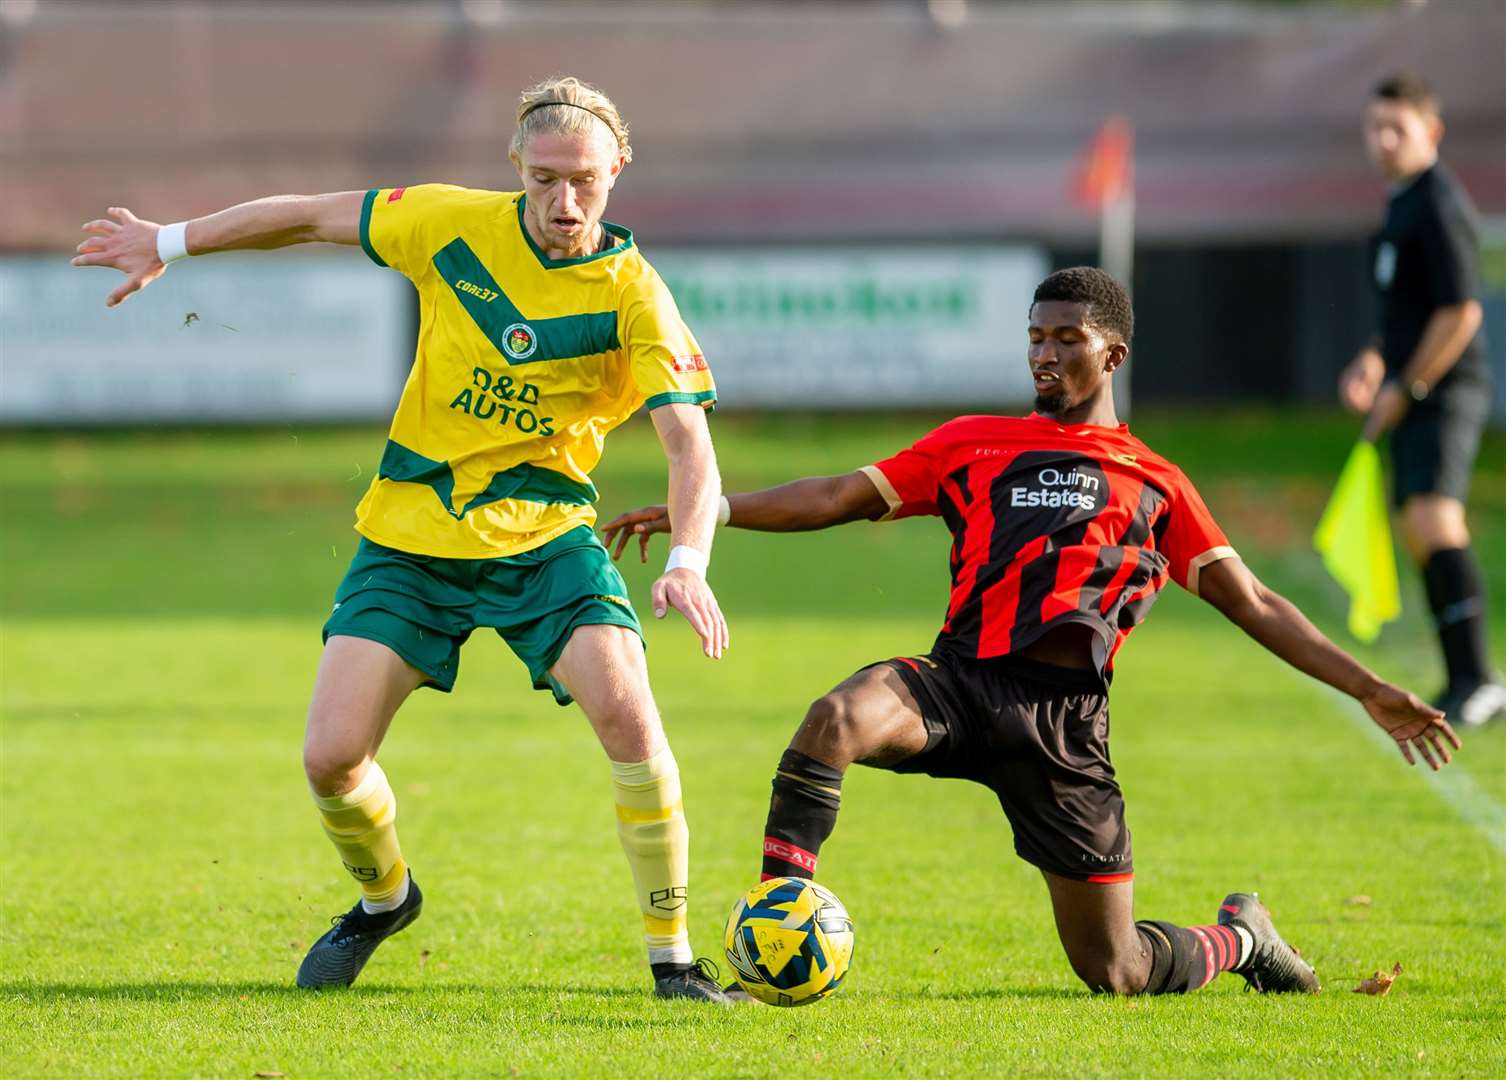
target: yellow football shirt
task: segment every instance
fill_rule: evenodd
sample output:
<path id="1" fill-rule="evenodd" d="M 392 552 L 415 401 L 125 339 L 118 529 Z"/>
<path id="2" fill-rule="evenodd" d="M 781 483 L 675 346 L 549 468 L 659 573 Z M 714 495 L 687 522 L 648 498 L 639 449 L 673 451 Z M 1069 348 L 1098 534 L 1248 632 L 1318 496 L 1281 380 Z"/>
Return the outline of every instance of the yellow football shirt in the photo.
<path id="1" fill-rule="evenodd" d="M 601 455 L 605 436 L 640 407 L 692 402 L 711 409 L 716 393 L 705 359 L 663 282 L 639 252 L 629 230 L 604 222 L 614 244 L 596 255 L 552 260 L 536 245 L 523 226 L 524 195 L 432 184 L 367 192 L 360 219 L 360 243 L 373 261 L 404 273 L 420 293 L 420 322 L 414 362 L 396 411 L 377 477 L 358 506 L 356 529 L 377 543 L 416 554 L 456 558 L 494 558 L 529 551 L 579 525 L 594 525 L 596 490 L 588 477 Z"/>

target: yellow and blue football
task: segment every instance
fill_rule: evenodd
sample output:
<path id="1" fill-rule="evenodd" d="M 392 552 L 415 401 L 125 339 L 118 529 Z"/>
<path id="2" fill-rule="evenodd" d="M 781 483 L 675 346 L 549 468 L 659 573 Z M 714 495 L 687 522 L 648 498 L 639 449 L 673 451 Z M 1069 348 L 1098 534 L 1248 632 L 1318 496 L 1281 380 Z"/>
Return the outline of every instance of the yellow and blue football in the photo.
<path id="1" fill-rule="evenodd" d="M 837 991 L 850 967 L 854 944 L 854 925 L 841 901 L 828 889 L 811 881 L 795 878 L 772 878 L 757 885 L 735 903 L 724 933 L 725 954 L 739 984 L 754 998 L 777 1007 L 811 1004 Z"/>

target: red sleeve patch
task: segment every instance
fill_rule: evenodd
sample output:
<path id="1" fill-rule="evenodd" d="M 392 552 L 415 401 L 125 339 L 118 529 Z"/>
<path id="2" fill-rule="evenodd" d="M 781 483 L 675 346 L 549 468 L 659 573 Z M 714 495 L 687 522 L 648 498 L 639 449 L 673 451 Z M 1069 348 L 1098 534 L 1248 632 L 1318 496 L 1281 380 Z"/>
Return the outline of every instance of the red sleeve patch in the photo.
<path id="1" fill-rule="evenodd" d="M 708 370 L 707 362 L 702 354 L 687 354 L 670 358 L 673 371 L 683 374 L 693 373 Z"/>
<path id="2" fill-rule="evenodd" d="M 401 199 L 406 190 L 406 187 L 397 187 L 390 192 L 387 200 L 390 204 Z"/>

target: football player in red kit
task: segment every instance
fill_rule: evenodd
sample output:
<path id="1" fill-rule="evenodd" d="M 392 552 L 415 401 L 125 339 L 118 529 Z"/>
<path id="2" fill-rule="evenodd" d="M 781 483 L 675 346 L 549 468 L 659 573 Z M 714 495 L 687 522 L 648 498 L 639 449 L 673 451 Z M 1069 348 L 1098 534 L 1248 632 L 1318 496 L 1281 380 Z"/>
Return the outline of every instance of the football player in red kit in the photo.
<path id="1" fill-rule="evenodd" d="M 1260 583 L 1236 554 L 1188 478 L 1117 422 L 1111 377 L 1128 356 L 1134 317 L 1124 289 L 1100 269 L 1080 267 L 1055 272 L 1038 285 L 1030 311 L 1028 355 L 1037 397 L 1029 417 L 971 416 L 950 421 L 896 455 L 843 476 L 804 479 L 726 500 L 722 516 L 730 526 L 767 531 L 813 530 L 851 521 L 939 514 L 952 532 L 952 590 L 945 623 L 929 655 L 888 659 L 864 668 L 813 704 L 777 767 L 763 846 L 763 876 L 814 877 L 819 849 L 835 827 L 844 772 L 852 762 L 899 772 L 973 780 L 994 790 L 1011 825 L 1017 854 L 1043 871 L 1060 937 L 1075 972 L 1091 989 L 1122 994 L 1186 992 L 1231 969 L 1260 991 L 1315 992 L 1317 974 L 1279 935 L 1253 893 L 1227 895 L 1211 925 L 1190 927 L 1134 918 L 1131 840 L 1108 751 L 1108 690 L 1116 652 L 1169 579 L 1205 600 L 1282 660 L 1357 699 L 1412 764 L 1419 753 L 1436 770 L 1460 743 L 1440 711 L 1375 675 L 1323 636 L 1292 604 Z M 604 527 L 619 556 L 628 539 L 669 529 L 664 507 L 624 514 Z"/>

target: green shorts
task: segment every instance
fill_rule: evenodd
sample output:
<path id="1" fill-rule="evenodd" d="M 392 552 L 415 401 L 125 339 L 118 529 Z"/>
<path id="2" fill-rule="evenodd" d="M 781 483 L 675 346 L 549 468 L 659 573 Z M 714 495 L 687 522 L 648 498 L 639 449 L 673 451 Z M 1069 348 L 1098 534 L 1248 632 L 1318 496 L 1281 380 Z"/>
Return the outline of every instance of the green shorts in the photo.
<path id="1" fill-rule="evenodd" d="M 625 626 L 642 636 L 640 624 L 629 602 L 625 582 L 591 528 L 582 525 L 540 547 L 515 556 L 490 559 L 458 559 L 411 554 L 362 539 L 348 571 L 338 587 L 333 611 L 323 628 L 323 639 L 342 634 L 383 643 L 428 677 L 426 684 L 448 693 L 454 686 L 458 671 L 460 647 L 477 626 L 492 627 L 527 667 L 535 688 L 551 690 L 561 706 L 572 700 L 565 688 L 549 674 L 576 626 L 606 624 Z"/>

